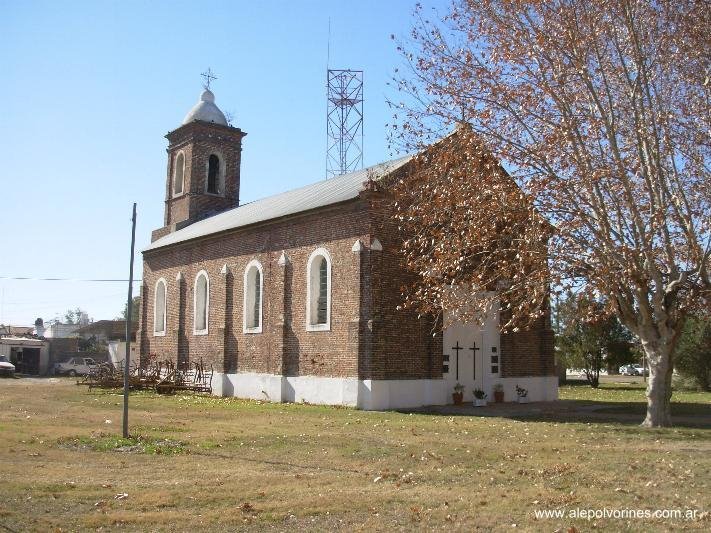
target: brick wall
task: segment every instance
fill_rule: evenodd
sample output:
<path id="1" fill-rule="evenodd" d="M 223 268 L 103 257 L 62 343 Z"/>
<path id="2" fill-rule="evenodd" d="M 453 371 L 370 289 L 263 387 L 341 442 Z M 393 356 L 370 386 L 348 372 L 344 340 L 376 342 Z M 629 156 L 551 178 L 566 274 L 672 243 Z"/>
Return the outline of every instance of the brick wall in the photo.
<path id="1" fill-rule="evenodd" d="M 354 201 L 313 213 L 144 253 L 144 292 L 147 296 L 141 315 L 141 335 L 142 357 L 152 354 L 175 360 L 179 351 L 191 360 L 202 358 L 212 363 L 217 371 L 260 372 L 293 375 L 358 376 L 358 342 L 352 331 L 360 328 L 359 255 L 350 251 L 357 238 L 367 239 L 363 232 L 368 228 L 368 216 L 363 201 Z M 309 255 L 318 247 L 325 247 L 332 257 L 332 302 L 330 331 L 306 331 L 306 275 Z M 256 334 L 243 333 L 244 269 L 251 259 L 257 259 L 263 266 L 263 332 Z M 193 335 L 193 310 L 194 280 L 200 270 L 207 271 L 210 283 L 209 331 L 207 335 Z M 154 284 L 162 277 L 167 283 L 167 331 L 165 336 L 153 336 Z M 290 258 L 285 267 L 278 264 L 282 251 Z M 219 273 L 225 263 L 230 271 L 226 276 Z M 183 280 L 175 281 L 180 272 Z"/>
<path id="2" fill-rule="evenodd" d="M 532 328 L 522 331 L 501 335 L 501 341 L 502 377 L 543 376 L 556 375 L 554 355 L 554 333 L 548 326 L 546 318 L 540 318 Z"/>
<path id="3" fill-rule="evenodd" d="M 370 374 L 373 379 L 408 379 L 425 378 L 436 379 L 442 377 L 442 341 L 441 326 L 435 323 L 433 317 L 425 316 L 419 318 L 414 310 L 397 310 L 402 303 L 401 288 L 411 280 L 413 275 L 406 270 L 401 252 L 402 237 L 392 216 L 388 198 L 383 194 L 376 192 L 368 195 L 371 205 L 371 235 L 381 241 L 383 252 L 370 252 L 370 263 L 372 299 L 372 321 L 373 353 L 370 365 Z"/>

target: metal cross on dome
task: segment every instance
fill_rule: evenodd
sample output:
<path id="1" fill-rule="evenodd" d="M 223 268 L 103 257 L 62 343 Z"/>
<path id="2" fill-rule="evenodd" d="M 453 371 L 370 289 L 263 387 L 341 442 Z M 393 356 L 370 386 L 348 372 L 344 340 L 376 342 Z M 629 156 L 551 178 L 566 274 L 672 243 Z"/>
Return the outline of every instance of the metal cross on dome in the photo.
<path id="1" fill-rule="evenodd" d="M 210 88 L 210 85 L 212 80 L 218 79 L 211 70 L 209 67 L 206 72 L 201 73 L 201 76 L 205 79 L 205 83 L 203 83 L 203 87 L 207 90 L 211 89 Z"/>

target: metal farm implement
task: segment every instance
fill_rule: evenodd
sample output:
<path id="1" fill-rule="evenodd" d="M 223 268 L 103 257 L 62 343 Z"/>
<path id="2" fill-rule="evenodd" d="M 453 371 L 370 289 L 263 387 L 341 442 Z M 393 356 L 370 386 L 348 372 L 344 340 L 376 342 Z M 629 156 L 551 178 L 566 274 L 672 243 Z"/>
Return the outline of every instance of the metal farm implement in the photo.
<path id="1" fill-rule="evenodd" d="M 169 365 L 166 368 L 167 372 L 161 381 L 155 385 L 156 392 L 163 394 L 171 394 L 177 391 L 187 391 L 212 393 L 212 386 L 213 368 L 211 364 L 208 369 L 201 359 L 197 362 L 194 362 L 184 369 L 177 367 L 172 361 L 168 361 Z"/>
<path id="2" fill-rule="evenodd" d="M 135 366 L 130 369 L 129 376 L 129 387 L 133 390 L 154 390 L 159 393 L 169 394 L 179 390 L 206 393 L 212 393 L 213 368 L 210 364 L 209 370 L 202 360 L 193 363 L 185 369 L 178 368 L 172 360 L 159 361 L 152 357 L 145 367 Z M 120 364 L 115 367 L 108 363 L 104 363 L 77 382 L 78 385 L 86 385 L 90 388 L 123 388 L 124 378 L 123 366 Z"/>
<path id="3" fill-rule="evenodd" d="M 111 363 L 100 363 L 96 369 L 92 369 L 87 375 L 77 382 L 78 385 L 88 385 L 89 389 L 96 388 L 118 388 L 123 386 L 123 371 L 115 369 Z"/>
<path id="4" fill-rule="evenodd" d="M 115 367 L 109 363 L 102 363 L 83 378 L 76 383 L 79 385 L 88 385 L 89 389 L 96 388 L 122 388 L 124 385 L 124 374 L 123 365 L 120 364 Z M 135 390 L 152 389 L 157 382 L 160 369 L 160 365 L 152 363 L 145 369 L 138 366 L 132 366 L 129 372 L 129 388 Z"/>

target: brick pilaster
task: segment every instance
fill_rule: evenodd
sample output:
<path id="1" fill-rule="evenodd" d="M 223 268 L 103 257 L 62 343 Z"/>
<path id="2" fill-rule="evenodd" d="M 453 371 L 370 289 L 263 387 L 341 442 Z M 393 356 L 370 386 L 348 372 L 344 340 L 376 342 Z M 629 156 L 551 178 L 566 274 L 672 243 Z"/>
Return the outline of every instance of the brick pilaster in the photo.
<path id="1" fill-rule="evenodd" d="M 270 360 L 272 374 L 288 375 L 289 363 L 286 347 L 287 341 L 287 328 L 290 327 L 289 320 L 289 311 L 286 307 L 287 301 L 287 273 L 290 268 L 290 260 L 286 253 L 282 252 L 277 261 L 276 265 L 270 269 L 272 293 L 270 297 L 269 308 L 273 313 L 269 318 L 268 329 L 271 340 L 270 349 L 273 355 Z"/>
<path id="2" fill-rule="evenodd" d="M 177 300 L 176 304 L 177 312 L 175 319 L 176 323 L 174 328 L 168 328 L 175 340 L 176 354 L 175 352 L 176 362 L 179 367 L 184 368 L 189 364 L 189 349 L 187 331 L 189 326 L 187 318 L 187 284 L 181 271 L 177 273 L 175 281 L 177 288 L 176 292 Z"/>
<path id="3" fill-rule="evenodd" d="M 349 347 L 353 352 L 358 354 L 358 378 L 363 379 L 369 379 L 371 375 L 372 357 L 373 353 L 372 346 L 372 291 L 370 265 L 370 255 L 359 238 L 352 247 L 352 265 L 353 279 L 357 279 L 359 284 L 359 300 L 349 326 Z"/>
<path id="4" fill-rule="evenodd" d="M 139 330 L 137 333 L 137 340 L 139 344 L 139 364 L 144 367 L 149 355 L 148 323 L 147 318 L 148 295 L 146 282 L 141 285 L 141 302 L 139 308 Z"/>
<path id="5" fill-rule="evenodd" d="M 233 304 L 233 300 L 231 292 L 232 280 L 232 275 L 229 267 L 225 264 L 220 270 L 219 275 L 216 281 L 213 296 L 214 300 L 210 302 L 211 309 L 214 304 L 214 310 L 224 310 L 224 313 L 217 312 L 217 333 L 213 347 L 215 352 L 211 360 L 213 360 L 217 366 L 214 370 L 218 372 L 227 372 L 229 365 L 229 356 L 227 348 L 228 344 L 228 338 L 230 334 Z"/>

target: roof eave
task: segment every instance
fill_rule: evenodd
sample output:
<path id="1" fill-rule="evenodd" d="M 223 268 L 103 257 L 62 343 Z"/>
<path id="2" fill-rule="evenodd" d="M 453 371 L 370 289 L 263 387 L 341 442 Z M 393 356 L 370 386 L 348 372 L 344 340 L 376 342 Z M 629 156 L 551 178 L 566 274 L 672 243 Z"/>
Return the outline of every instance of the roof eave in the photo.
<path id="1" fill-rule="evenodd" d="M 240 232 L 241 231 L 274 224 L 295 218 L 306 216 L 322 210 L 328 210 L 348 204 L 362 201 L 360 195 L 346 200 L 309 209 L 256 222 L 226 229 L 203 235 L 195 236 L 195 237 L 155 247 L 149 247 L 141 250 L 142 255 L 148 254 L 154 251 L 167 249 L 171 247 L 194 243 L 199 241 L 222 236 L 232 233 Z"/>

